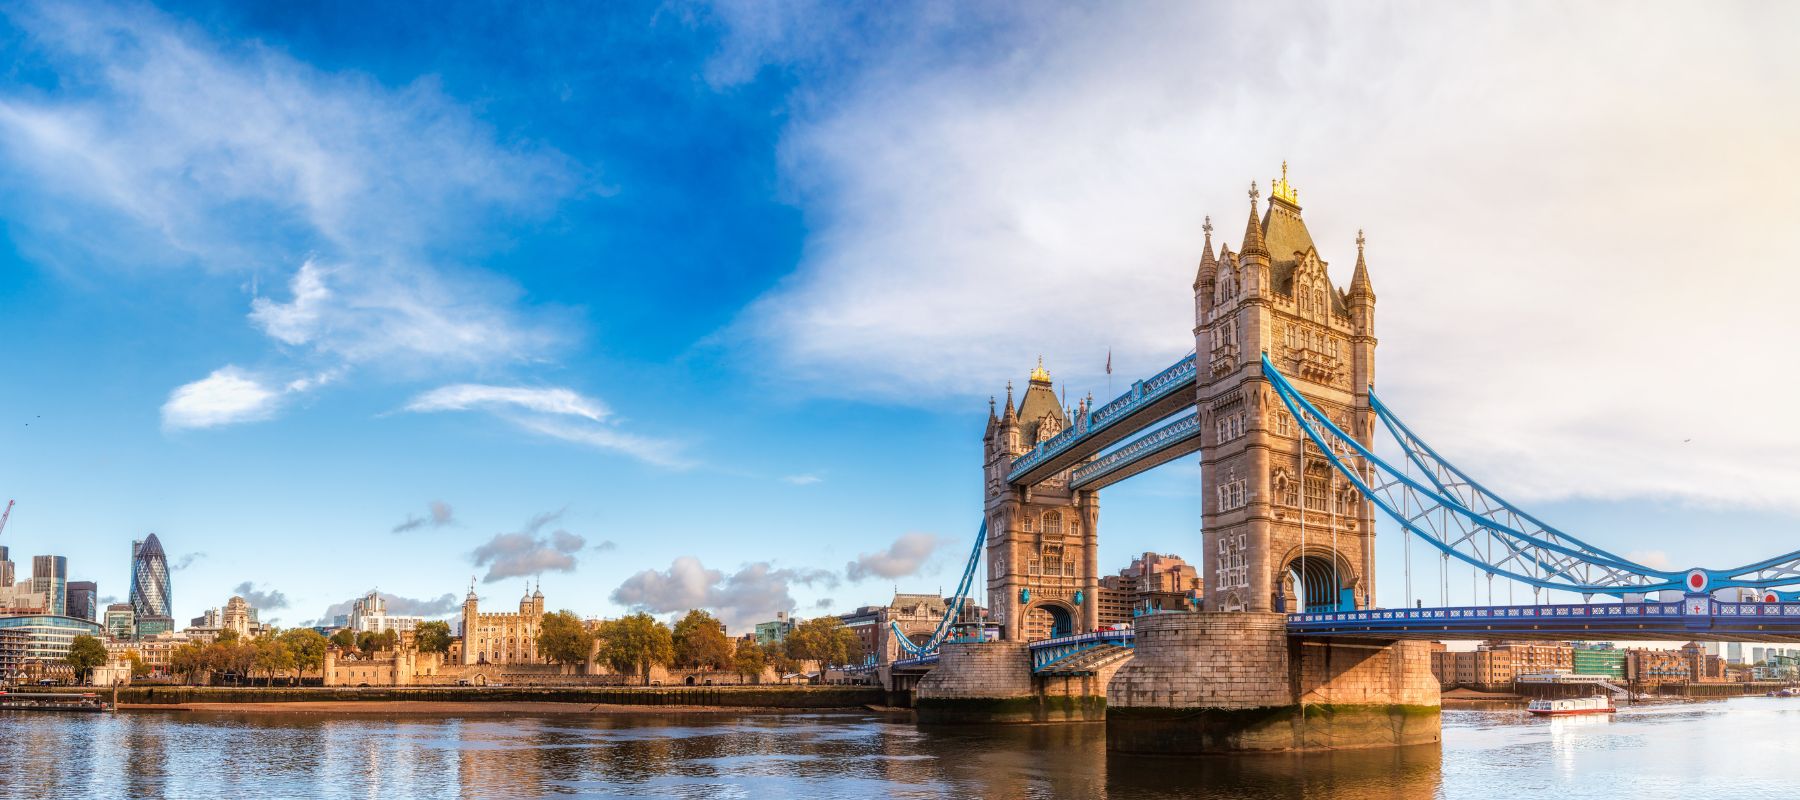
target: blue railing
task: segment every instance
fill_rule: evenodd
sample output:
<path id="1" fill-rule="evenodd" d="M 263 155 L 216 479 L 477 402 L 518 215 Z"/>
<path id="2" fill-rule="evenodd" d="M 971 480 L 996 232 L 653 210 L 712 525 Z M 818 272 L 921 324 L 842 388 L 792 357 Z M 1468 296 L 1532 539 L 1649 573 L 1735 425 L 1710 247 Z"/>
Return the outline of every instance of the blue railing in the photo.
<path id="1" fill-rule="evenodd" d="M 1178 389 L 1192 384 L 1197 375 L 1197 356 L 1190 354 L 1147 380 L 1135 382 L 1129 390 L 1107 404 L 1072 422 L 1070 427 L 1017 458 L 1008 474 L 1008 481 L 1015 481 L 1044 462 L 1067 451 L 1078 442 L 1095 433 L 1104 430 L 1137 409 L 1162 399 Z"/>
<path id="2" fill-rule="evenodd" d="M 1105 630 L 1059 637 L 1036 641 L 1029 644 L 1032 660 L 1032 669 L 1038 672 L 1087 651 L 1104 646 L 1135 647 L 1135 632 L 1131 630 Z"/>

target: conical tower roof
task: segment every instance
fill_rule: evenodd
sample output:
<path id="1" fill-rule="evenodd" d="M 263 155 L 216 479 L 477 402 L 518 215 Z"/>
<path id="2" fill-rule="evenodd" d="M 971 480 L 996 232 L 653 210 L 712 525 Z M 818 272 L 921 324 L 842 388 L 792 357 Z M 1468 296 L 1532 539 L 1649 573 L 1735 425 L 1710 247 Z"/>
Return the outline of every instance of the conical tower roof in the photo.
<path id="1" fill-rule="evenodd" d="M 1253 181 L 1249 188 L 1250 208 L 1248 220 L 1240 252 L 1242 256 L 1262 255 L 1266 260 L 1269 254 L 1264 244 L 1261 219 L 1258 210 L 1259 189 Z"/>

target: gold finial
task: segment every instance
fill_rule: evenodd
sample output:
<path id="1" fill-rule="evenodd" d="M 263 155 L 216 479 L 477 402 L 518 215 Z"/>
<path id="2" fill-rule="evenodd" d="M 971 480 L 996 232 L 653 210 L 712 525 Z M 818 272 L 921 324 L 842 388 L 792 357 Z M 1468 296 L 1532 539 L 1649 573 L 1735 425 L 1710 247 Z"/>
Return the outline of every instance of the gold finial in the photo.
<path id="1" fill-rule="evenodd" d="M 1248 195 L 1252 203 L 1253 209 L 1260 196 L 1259 189 L 1257 183 L 1252 181 L 1250 185 Z"/>
<path id="2" fill-rule="evenodd" d="M 1036 382 L 1051 383 L 1051 377 L 1043 365 L 1043 360 L 1040 354 L 1037 365 L 1030 373 L 1030 382 Z"/>
<path id="3" fill-rule="evenodd" d="M 1271 200 L 1279 199 L 1290 204 L 1297 205 L 1297 190 L 1288 182 L 1287 173 L 1287 163 L 1284 159 L 1281 168 L 1281 177 L 1277 180 L 1271 182 Z"/>
<path id="4" fill-rule="evenodd" d="M 1363 230 L 1359 228 L 1355 242 L 1359 251 L 1359 256 L 1364 251 L 1365 239 Z"/>

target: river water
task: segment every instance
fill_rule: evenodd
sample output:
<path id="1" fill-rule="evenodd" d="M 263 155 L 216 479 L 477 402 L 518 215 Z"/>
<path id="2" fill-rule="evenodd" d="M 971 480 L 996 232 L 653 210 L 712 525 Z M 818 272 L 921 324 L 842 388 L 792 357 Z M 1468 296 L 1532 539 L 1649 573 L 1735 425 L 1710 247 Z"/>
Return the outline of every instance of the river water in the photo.
<path id="1" fill-rule="evenodd" d="M 0 797 L 165 798 L 520 798 L 576 796 L 686 798 L 1049 798 L 1479 798 L 1486 800 L 1532 798 L 1793 797 L 1800 785 L 1800 699 L 1743 698 L 1728 701 L 1640 706 L 1606 717 L 1532 718 L 1520 711 L 1445 711 L 1443 746 L 1315 755 L 1179 759 L 1108 756 L 1102 724 L 1029 727 L 920 729 L 909 722 L 863 714 L 763 716 L 721 715 L 377 718 L 350 716 L 166 713 L 70 714 L 0 712 Z"/>

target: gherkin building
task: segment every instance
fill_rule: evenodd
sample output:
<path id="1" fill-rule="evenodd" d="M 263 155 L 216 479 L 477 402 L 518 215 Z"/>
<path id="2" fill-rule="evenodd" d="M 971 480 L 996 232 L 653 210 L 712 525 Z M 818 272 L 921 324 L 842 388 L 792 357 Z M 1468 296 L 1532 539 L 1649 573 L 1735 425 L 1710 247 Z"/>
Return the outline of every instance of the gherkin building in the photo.
<path id="1" fill-rule="evenodd" d="M 156 535 L 152 533 L 143 542 L 133 542 L 132 575 L 130 591 L 130 602 L 137 619 L 172 620 L 172 608 L 170 571 L 166 555 Z"/>

